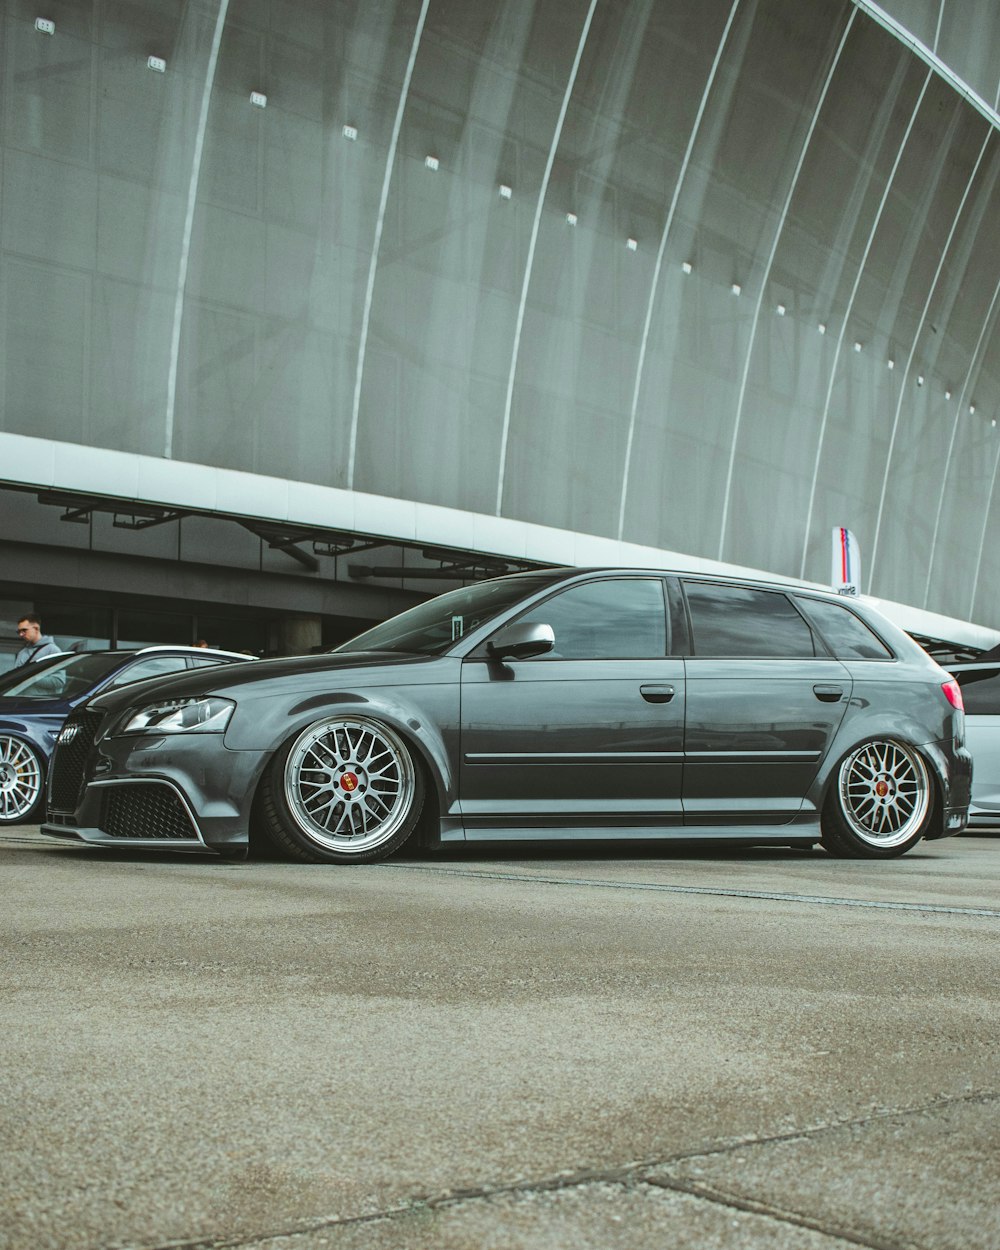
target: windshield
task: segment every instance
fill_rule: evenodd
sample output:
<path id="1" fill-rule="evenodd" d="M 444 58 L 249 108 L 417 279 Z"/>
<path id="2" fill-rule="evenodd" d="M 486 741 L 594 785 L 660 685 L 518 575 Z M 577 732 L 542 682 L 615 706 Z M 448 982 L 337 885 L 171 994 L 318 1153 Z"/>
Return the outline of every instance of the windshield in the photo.
<path id="1" fill-rule="evenodd" d="M 442 654 L 467 633 L 533 593 L 548 586 L 560 573 L 518 575 L 492 580 L 442 594 L 387 621 L 335 648 L 335 652 L 382 651 L 427 655 Z"/>
<path id="2" fill-rule="evenodd" d="M 25 666 L 21 679 L 5 686 L 3 696 L 43 699 L 71 699 L 85 693 L 109 673 L 121 665 L 126 656 L 121 652 L 66 656 L 36 671 L 34 665 Z"/>

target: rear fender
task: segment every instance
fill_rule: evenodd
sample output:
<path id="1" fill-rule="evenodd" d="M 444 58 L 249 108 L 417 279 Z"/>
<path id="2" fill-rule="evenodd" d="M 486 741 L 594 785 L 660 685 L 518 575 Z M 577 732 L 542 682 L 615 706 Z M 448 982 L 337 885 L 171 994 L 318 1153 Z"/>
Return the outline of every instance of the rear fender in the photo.
<path id="1" fill-rule="evenodd" d="M 876 739 L 891 739 L 903 742 L 919 752 L 933 775 L 937 794 L 948 806 L 947 797 L 950 793 L 948 760 L 943 747 L 938 741 L 927 742 L 927 722 L 886 713 L 865 716 L 863 722 L 856 717 L 846 716 L 805 798 L 804 809 L 821 811 L 829 787 L 840 762 L 848 753 L 864 743 Z"/>

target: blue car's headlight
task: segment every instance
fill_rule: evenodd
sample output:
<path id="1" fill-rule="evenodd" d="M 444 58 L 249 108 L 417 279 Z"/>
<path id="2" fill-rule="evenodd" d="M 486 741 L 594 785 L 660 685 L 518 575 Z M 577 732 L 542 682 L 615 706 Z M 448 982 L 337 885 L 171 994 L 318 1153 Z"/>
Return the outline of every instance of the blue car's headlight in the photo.
<path id="1" fill-rule="evenodd" d="M 202 733 L 221 733 L 225 731 L 236 705 L 233 701 L 216 696 L 166 699 L 149 704 L 137 710 L 131 710 L 115 730 L 115 735 L 136 734 Z"/>

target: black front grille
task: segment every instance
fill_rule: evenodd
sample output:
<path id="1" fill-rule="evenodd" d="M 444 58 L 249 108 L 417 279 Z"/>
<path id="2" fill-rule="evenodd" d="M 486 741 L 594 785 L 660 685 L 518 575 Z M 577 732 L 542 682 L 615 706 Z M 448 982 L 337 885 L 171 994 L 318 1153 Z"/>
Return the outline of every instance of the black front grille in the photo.
<path id="1" fill-rule="evenodd" d="M 104 794 L 100 826 L 103 833 L 114 838 L 175 841 L 197 839 L 197 834 L 182 802 L 174 790 L 167 785 L 155 782 L 127 783 L 107 787 Z"/>
<path id="2" fill-rule="evenodd" d="M 73 714 L 68 718 L 55 748 L 50 766 L 48 805 L 51 810 L 71 813 L 75 810 L 84 781 L 86 763 L 104 713 L 84 711 Z M 75 727 L 75 733 L 68 742 L 64 740 L 64 736 Z"/>

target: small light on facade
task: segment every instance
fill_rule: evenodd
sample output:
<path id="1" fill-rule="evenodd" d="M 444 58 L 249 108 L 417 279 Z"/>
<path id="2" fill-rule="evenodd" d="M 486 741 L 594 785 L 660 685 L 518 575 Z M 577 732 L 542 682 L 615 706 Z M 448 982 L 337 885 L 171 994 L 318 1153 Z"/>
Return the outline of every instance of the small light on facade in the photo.
<path id="1" fill-rule="evenodd" d="M 627 239 L 626 246 L 629 251 L 633 252 L 637 251 L 638 244 L 636 239 L 630 237 Z"/>
<path id="2" fill-rule="evenodd" d="M 147 59 L 147 65 L 149 69 L 160 73 L 164 73 L 166 69 L 166 62 L 163 58 L 151 55 Z"/>
<path id="3" fill-rule="evenodd" d="M 824 323 L 819 323 L 818 327 L 818 331 L 821 335 L 825 335 L 828 326 Z"/>
<path id="4" fill-rule="evenodd" d="M 512 199 L 512 188 L 506 184 L 501 184 L 499 187 L 499 195 L 501 199 L 508 200 Z"/>
<path id="5" fill-rule="evenodd" d="M 566 221 L 568 225 L 572 226 L 576 226 L 578 221 L 577 213 L 569 212 L 566 215 Z"/>
<path id="6" fill-rule="evenodd" d="M 681 264 L 682 271 L 686 274 L 690 274 L 692 271 L 692 266 L 690 262 L 686 261 Z"/>
<path id="7" fill-rule="evenodd" d="M 853 348 L 856 353 L 860 353 L 862 350 L 862 343 L 859 341 L 854 341 Z"/>
<path id="8" fill-rule="evenodd" d="M 731 290 L 734 295 L 738 296 L 741 294 L 742 288 L 741 284 L 734 282 L 731 287 Z"/>
<path id="9" fill-rule="evenodd" d="M 352 142 L 357 140 L 358 136 L 358 131 L 356 127 L 349 124 L 345 124 L 342 129 L 342 133 L 344 138 Z"/>
<path id="10" fill-rule="evenodd" d="M 776 311 L 778 316 L 785 316 L 787 311 L 785 304 L 779 303 L 776 307 Z"/>
<path id="11" fill-rule="evenodd" d="M 436 156 L 430 155 L 426 155 L 424 163 L 426 168 L 431 171 L 436 172 L 439 168 L 439 160 Z"/>
<path id="12" fill-rule="evenodd" d="M 267 107 L 267 95 L 261 92 L 256 91 L 252 91 L 250 95 L 250 102 L 255 107 L 263 109 Z"/>
<path id="13" fill-rule="evenodd" d="M 55 31 L 55 24 L 52 20 L 40 17 L 36 17 L 34 25 L 37 32 L 49 35 L 54 35 Z"/>

